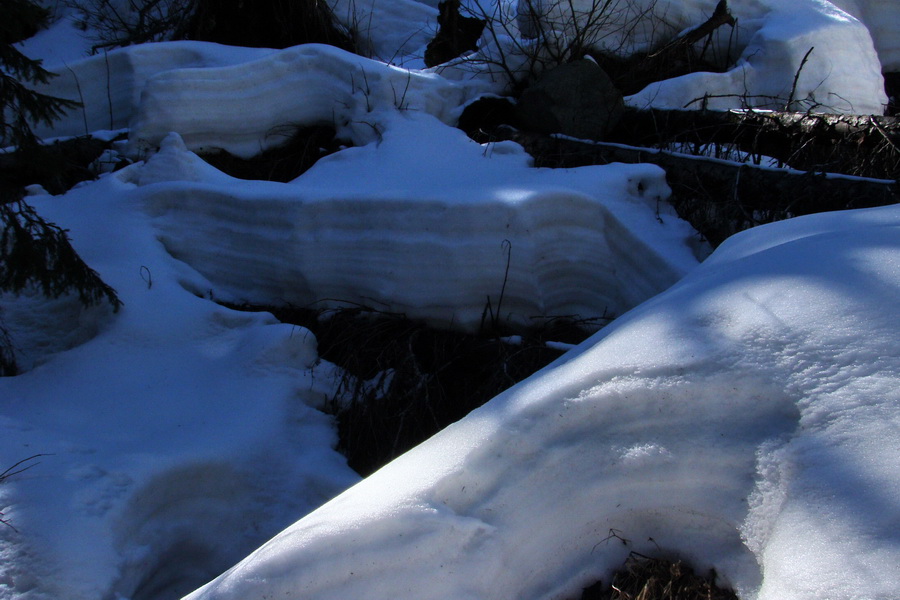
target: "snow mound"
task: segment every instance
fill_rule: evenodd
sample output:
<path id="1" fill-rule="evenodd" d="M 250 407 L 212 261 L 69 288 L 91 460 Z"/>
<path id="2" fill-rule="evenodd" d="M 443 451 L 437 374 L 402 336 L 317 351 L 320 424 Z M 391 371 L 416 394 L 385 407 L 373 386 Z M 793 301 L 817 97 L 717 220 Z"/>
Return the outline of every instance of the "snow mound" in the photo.
<path id="1" fill-rule="evenodd" d="M 174 133 L 139 172 L 148 207 L 167 252 L 196 269 L 212 284 L 214 296 L 234 302 L 305 305 L 364 304 L 444 326 L 478 329 L 488 302 L 499 319 L 526 326 L 539 317 L 574 316 L 589 318 L 620 313 L 670 286 L 698 263 L 691 246 L 699 246 L 695 232 L 664 203 L 669 191 L 662 171 L 650 165 L 616 165 L 561 171 L 532 169 L 529 158 L 517 144 L 479 145 L 427 115 L 398 113 L 390 120 L 379 144 L 345 150 L 322 161 L 290 185 L 240 182 L 217 172 L 185 149 Z"/>
<path id="2" fill-rule="evenodd" d="M 315 338 L 307 330 L 279 323 L 271 315 L 231 312 L 191 293 L 185 287 L 203 288 L 197 274 L 168 257 L 137 200 L 142 189 L 110 176 L 70 192 L 62 199 L 39 195 L 30 199 L 41 215 L 66 227 L 79 254 L 117 291 L 124 304 L 117 315 L 80 313 L 76 300 L 44 301 L 52 307 L 39 319 L 17 306 L 2 317 L 15 320 L 14 343 L 42 351 L 33 371 L 0 379 L 0 454 L 4 468 L 35 453 L 44 454 L 33 468 L 0 486 L 0 509 L 17 527 L 0 526 L 0 598 L 22 600 L 176 597 L 209 580 L 282 528 L 359 479 L 335 450 L 336 436 L 331 419 L 318 410 L 336 385 L 332 366 L 318 361 Z"/>
<path id="3" fill-rule="evenodd" d="M 890 208 L 807 217 L 747 231 L 726 242 L 709 260 L 667 292 L 640 306 L 566 356 L 393 462 L 275 537 L 225 574 L 188 597 L 192 600 L 250 600 L 301 594 L 306 599 L 386 598 L 453 599 L 505 596 L 526 600 L 576 597 L 583 586 L 610 573 L 630 551 L 681 556 L 701 568 L 712 567 L 746 599 L 894 598 L 900 583 L 900 535 L 895 525 L 900 517 L 900 380 L 900 359 L 896 344 L 900 314 L 900 209 Z"/>
<path id="4" fill-rule="evenodd" d="M 887 101 L 883 84 L 881 63 L 867 26 L 834 4 L 846 4 L 852 9 L 853 0 L 833 4 L 823 0 L 742 0 L 728 4 L 738 23 L 734 31 L 726 24 L 716 32 L 712 55 L 737 57 L 736 65 L 724 73 L 698 72 L 652 84 L 626 100 L 633 106 L 679 109 L 686 107 L 699 108 L 701 98 L 709 109 L 745 107 L 776 108 L 803 111 L 882 114 Z M 561 38 L 573 35 L 590 22 L 595 32 L 591 37 L 595 46 L 617 53 L 629 53 L 648 49 L 705 20 L 714 10 L 718 0 L 639 0 L 613 4 L 600 19 L 596 15 L 596 1 L 576 0 L 569 3 L 546 3 L 545 28 L 555 30 Z M 864 2 L 865 10 L 850 11 L 875 25 L 890 27 L 898 21 L 895 8 Z M 886 62 L 893 61 L 894 36 L 879 34 L 879 47 Z"/>
<path id="5" fill-rule="evenodd" d="M 335 17 L 343 26 L 356 33 L 358 43 L 362 46 L 361 53 L 378 60 L 400 66 L 417 67 L 424 66 L 424 50 L 437 31 L 437 2 L 432 1 L 425 3 L 414 0 L 367 0 L 361 3 L 354 0 L 326 0 Z"/>

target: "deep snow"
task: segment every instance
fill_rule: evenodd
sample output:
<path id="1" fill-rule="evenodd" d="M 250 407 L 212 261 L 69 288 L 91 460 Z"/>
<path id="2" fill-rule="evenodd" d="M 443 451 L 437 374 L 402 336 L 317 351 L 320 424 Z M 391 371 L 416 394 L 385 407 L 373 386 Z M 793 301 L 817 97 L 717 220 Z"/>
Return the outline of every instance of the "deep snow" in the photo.
<path id="1" fill-rule="evenodd" d="M 557 171 L 536 170 L 515 144 L 478 145 L 450 127 L 464 102 L 504 84 L 477 55 L 437 69 L 404 71 L 417 65 L 437 3 L 381 0 L 340 4 L 336 13 L 349 22 L 375 22 L 366 35 L 376 61 L 313 45 L 275 52 L 182 42 L 132 47 L 81 59 L 85 39 L 64 19 L 23 46 L 61 74 L 47 90 L 86 102 L 44 136 L 129 127 L 131 155 L 147 160 L 56 197 L 36 193 L 29 199 L 42 215 L 68 229 L 78 252 L 126 302 L 117 315 L 102 306 L 83 311 L 72 298 L 0 297 L 0 308 L 27 373 L 0 381 L 0 468 L 42 452 L 34 467 L 0 486 L 0 509 L 17 528 L 0 527 L 0 599 L 174 599 L 235 567 L 190 597 L 241 600 L 283 595 L 307 598 L 566 598 L 618 566 L 630 550 L 676 555 L 716 571 L 746 598 L 894 598 L 900 583 L 900 412 L 897 302 L 900 279 L 900 212 L 895 208 L 820 215 L 774 224 L 733 237 L 708 259 L 694 234 L 666 208 L 663 174 L 655 167 L 614 165 Z M 503 282 L 507 256 L 511 259 L 503 312 L 515 321 L 542 314 L 626 313 L 561 359 L 361 482 L 337 452 L 332 419 L 318 410 L 335 390 L 336 367 L 318 359 L 313 335 L 262 314 L 234 313 L 210 299 L 310 302 L 327 298 L 380 303 L 434 322 L 472 327 Z M 847 100 L 836 108 L 877 111 L 884 100 L 878 64 L 893 65 L 899 16 L 889 2 L 815 1 L 733 0 L 745 56 L 732 73 L 678 78 L 628 100 L 665 105 L 707 93 L 784 93 L 813 43 L 798 96 Z M 266 145 L 272 127 L 327 121 L 358 146 L 333 155 L 290 184 L 236 181 L 200 161 L 191 151 L 216 146 L 247 155 Z M 715 2 L 665 2 L 677 32 Z"/>
<path id="2" fill-rule="evenodd" d="M 325 598 L 572 598 L 598 577 L 607 578 L 629 551 L 682 557 L 701 568 L 712 567 L 746 599 L 893 598 L 900 583 L 899 510 L 900 411 L 897 295 L 900 288 L 900 209 L 892 208 L 806 217 L 737 235 L 679 284 L 627 314 L 557 361 L 390 464 L 280 534 L 226 574 L 190 597 L 194 600 L 282 597 Z"/>

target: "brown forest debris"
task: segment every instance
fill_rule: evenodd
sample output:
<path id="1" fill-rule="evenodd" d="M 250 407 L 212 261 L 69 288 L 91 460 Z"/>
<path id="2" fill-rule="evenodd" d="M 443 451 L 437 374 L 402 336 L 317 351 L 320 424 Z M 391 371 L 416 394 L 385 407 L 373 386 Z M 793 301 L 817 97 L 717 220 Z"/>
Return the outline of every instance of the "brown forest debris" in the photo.
<path id="1" fill-rule="evenodd" d="M 738 600 L 733 590 L 717 587 L 715 571 L 706 577 L 695 574 L 692 568 L 681 561 L 673 561 L 648 557 L 632 552 L 621 570 L 616 573 L 608 587 L 598 584 L 585 589 L 581 600 Z"/>
<path id="2" fill-rule="evenodd" d="M 699 148 L 709 144 L 722 144 L 752 155 L 772 157 L 796 169 L 829 172 L 888 179 L 900 179 L 900 118 L 872 115 L 820 114 L 751 110 L 713 111 L 709 110 L 685 110 L 627 109 L 621 125 L 612 135 L 612 140 L 639 146 L 664 146 L 668 144 L 689 144 Z"/>

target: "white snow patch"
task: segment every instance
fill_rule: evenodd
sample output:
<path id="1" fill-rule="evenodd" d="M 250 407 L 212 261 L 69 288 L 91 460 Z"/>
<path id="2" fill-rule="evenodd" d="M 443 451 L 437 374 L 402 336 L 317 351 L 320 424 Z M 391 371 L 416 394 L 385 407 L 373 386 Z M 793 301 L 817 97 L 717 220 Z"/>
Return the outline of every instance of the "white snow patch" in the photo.
<path id="1" fill-rule="evenodd" d="M 896 33 L 900 27 L 900 4 L 893 0 L 831 0 L 834 5 L 851 14 L 865 24 L 870 33 L 882 64 L 883 70 L 887 72 L 895 72 L 900 71 L 900 40 Z"/>
<path id="2" fill-rule="evenodd" d="M 138 188 L 111 176 L 69 192 L 62 201 L 49 195 L 29 198 L 42 216 L 67 227 L 79 254 L 117 290 L 125 304 L 117 315 L 104 315 L 101 327 L 72 326 L 93 312 L 80 313 L 77 303 L 65 299 L 44 304 L 60 307 L 60 319 L 25 319 L 17 305 L 3 319 L 14 319 L 14 342 L 43 349 L 32 371 L 0 380 L 0 448 L 5 466 L 37 453 L 46 454 L 35 467 L 0 486 L 3 510 L 17 528 L 0 527 L 0 598 L 24 600 L 67 598 L 74 600 L 119 597 L 138 599 L 185 593 L 215 575 L 291 521 L 314 508 L 357 479 L 333 448 L 337 440 L 330 418 L 314 409 L 334 391 L 333 371 L 318 362 L 314 337 L 307 330 L 278 323 L 271 315 L 235 313 L 185 291 L 186 279 L 199 286 L 197 275 L 167 256 L 142 210 Z"/>
<path id="3" fill-rule="evenodd" d="M 411 68 L 420 68 L 424 66 L 424 49 L 437 32 L 437 3 L 411 0 L 327 0 L 337 20 L 345 27 L 354 33 L 362 54 L 383 62 Z"/>

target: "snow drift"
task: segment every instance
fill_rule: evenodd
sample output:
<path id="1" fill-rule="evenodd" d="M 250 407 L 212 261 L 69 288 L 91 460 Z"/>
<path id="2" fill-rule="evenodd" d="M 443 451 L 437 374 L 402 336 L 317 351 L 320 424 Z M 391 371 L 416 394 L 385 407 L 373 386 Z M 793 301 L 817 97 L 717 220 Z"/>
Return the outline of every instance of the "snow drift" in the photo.
<path id="1" fill-rule="evenodd" d="M 746 599 L 892 598 L 900 584 L 900 552 L 897 459 L 900 454 L 900 356 L 897 351 L 900 280 L 900 210 L 893 208 L 807 217 L 737 235 L 673 289 L 642 305 L 558 361 L 392 463 L 284 531 L 217 580 L 188 597 L 192 600 L 251 600 L 277 596 L 312 599 L 379 598 L 571 598 L 594 579 L 607 577 L 629 551 L 685 557 L 698 567 L 712 567 Z"/>
<path id="2" fill-rule="evenodd" d="M 200 287 L 197 274 L 171 258 L 158 241 L 132 186 L 112 176 L 70 192 L 61 200 L 45 195 L 28 199 L 47 218 L 67 226 L 81 256 L 116 288 L 124 305 L 116 316 L 104 311 L 94 315 L 90 332 L 81 331 L 79 346 L 54 354 L 45 351 L 22 363 L 35 368 L 15 377 L 0 378 L 0 452 L 5 466 L 37 453 L 43 454 L 31 470 L 0 486 L 0 509 L 17 528 L 0 527 L 0 598 L 22 600 L 122 598 L 148 599 L 187 593 L 241 558 L 256 545 L 359 479 L 333 449 L 337 438 L 330 418 L 316 409 L 335 391 L 334 367 L 318 360 L 315 339 L 308 331 L 277 322 L 271 315 L 232 312 L 184 290 L 184 281 Z M 68 335 L 74 310 L 42 313 L 42 320 L 18 321 L 13 329 L 16 342 Z M 0 298 L 4 318 L 9 317 L 4 299 Z"/>
<path id="3" fill-rule="evenodd" d="M 471 98 L 479 88 L 451 82 L 432 74 L 402 69 L 357 56 L 330 46 L 307 44 L 268 55 L 258 60 L 222 68 L 176 69 L 160 74 L 147 82 L 132 127 L 131 144 L 140 151 L 154 148 L 169 131 L 178 132 L 191 150 L 224 149 L 239 156 L 250 157 L 284 140 L 271 134 L 278 126 L 331 124 L 345 137 L 361 144 L 376 139 L 380 128 L 378 116 L 384 108 L 426 112 L 449 124 L 455 123 L 459 106 Z"/>

